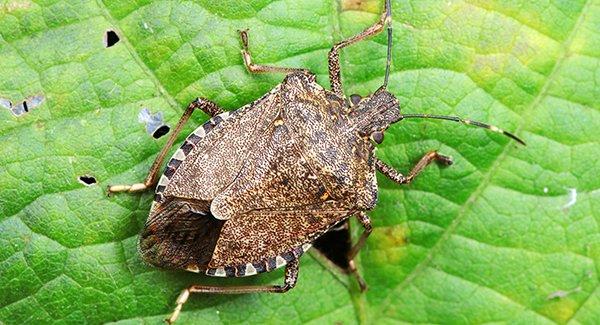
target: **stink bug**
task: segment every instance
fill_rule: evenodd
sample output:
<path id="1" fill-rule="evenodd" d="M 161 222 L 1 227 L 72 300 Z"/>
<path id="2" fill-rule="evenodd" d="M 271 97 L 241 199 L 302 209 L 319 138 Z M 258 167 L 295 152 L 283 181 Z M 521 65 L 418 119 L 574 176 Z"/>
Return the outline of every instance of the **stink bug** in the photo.
<path id="1" fill-rule="evenodd" d="M 145 227 L 140 236 L 139 245 L 142 258 L 149 263 L 160 267 L 186 270 L 219 277 L 238 277 L 254 275 L 285 266 L 284 285 L 223 287 L 219 286 L 191 285 L 178 296 L 176 310 L 167 321 L 174 322 L 191 292 L 236 294 L 255 292 L 285 292 L 295 286 L 299 268 L 298 259 L 321 235 L 345 223 L 349 217 L 355 216 L 365 230 L 348 253 L 348 264 L 362 288 L 366 288 L 352 261 L 364 244 L 372 229 L 370 220 L 366 212 L 374 208 L 377 200 L 376 170 L 399 184 L 408 184 L 429 164 L 435 161 L 448 165 L 452 164 L 452 159 L 434 151 L 426 153 L 406 177 L 374 156 L 375 145 L 382 142 L 384 133 L 389 125 L 406 118 L 425 118 L 444 119 L 485 128 L 508 136 L 521 143 L 520 139 L 496 127 L 456 117 L 419 114 L 401 114 L 397 98 L 386 90 L 390 71 L 392 34 L 390 1 L 386 0 L 384 11 L 379 20 L 359 34 L 335 44 L 329 53 L 329 76 L 332 90 L 326 90 L 316 83 L 314 74 L 305 69 L 266 66 L 253 63 L 248 47 L 248 31 L 240 31 L 243 61 L 250 73 L 278 72 L 287 74 L 283 82 L 259 99 L 232 112 L 226 112 L 209 100 L 200 97 L 189 105 L 154 162 L 144 183 L 109 186 L 109 192 L 136 192 L 156 186 L 154 200 Z M 372 94 L 363 98 L 357 95 L 346 98 L 342 90 L 339 55 L 341 49 L 383 31 L 387 27 L 388 39 L 386 72 L 383 85 Z M 190 134 L 168 163 L 162 175 L 157 173 L 169 149 L 195 109 L 200 109 L 213 117 Z"/>

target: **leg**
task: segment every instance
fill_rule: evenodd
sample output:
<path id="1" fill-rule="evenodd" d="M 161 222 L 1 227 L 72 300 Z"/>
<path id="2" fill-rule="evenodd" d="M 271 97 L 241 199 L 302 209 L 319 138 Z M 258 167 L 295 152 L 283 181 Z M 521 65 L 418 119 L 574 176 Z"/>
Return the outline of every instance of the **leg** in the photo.
<path id="1" fill-rule="evenodd" d="M 372 230 L 371 222 L 368 216 L 365 212 L 361 211 L 356 216 L 357 220 L 362 224 L 365 230 L 364 231 L 355 245 L 351 249 L 348 255 L 349 260 L 353 260 L 364 245 Z"/>
<path id="2" fill-rule="evenodd" d="M 415 166 L 410 172 L 408 176 L 405 176 L 380 160 L 376 157 L 375 163 L 378 170 L 393 181 L 399 184 L 408 184 L 428 165 L 434 161 L 437 161 L 446 165 L 450 165 L 453 163 L 452 158 L 440 154 L 435 151 L 431 151 L 423 156 Z"/>
<path id="3" fill-rule="evenodd" d="M 368 288 L 368 286 L 366 282 L 360 274 L 355 264 L 355 262 L 353 259 L 349 261 L 349 267 L 348 271 L 353 275 L 357 282 L 359 286 L 361 292 L 365 292 Z"/>
<path id="4" fill-rule="evenodd" d="M 248 34 L 246 29 L 239 31 L 242 42 L 242 48 L 241 52 L 243 57 L 244 63 L 248 71 L 252 73 L 288 73 L 298 71 L 308 71 L 307 69 L 297 68 L 280 67 L 261 65 L 257 65 L 252 62 L 251 56 L 249 51 L 248 42 Z"/>
<path id="5" fill-rule="evenodd" d="M 178 122 L 174 130 L 168 138 L 167 142 L 159 153 L 151 167 L 148 175 L 143 183 L 138 183 L 130 185 L 113 185 L 108 187 L 108 191 L 109 195 L 116 192 L 136 192 L 145 190 L 154 186 L 158 180 L 159 172 L 161 166 L 169 150 L 172 146 L 174 142 L 195 109 L 199 108 L 211 117 L 222 112 L 222 109 L 213 102 L 202 98 L 198 98 L 191 103 L 189 105 Z"/>
<path id="6" fill-rule="evenodd" d="M 349 254 L 352 248 L 350 229 L 350 224 L 348 218 L 327 231 L 313 242 L 313 246 L 314 250 L 311 250 L 311 255 L 315 257 L 319 263 L 331 271 L 333 274 L 342 273 L 346 275 L 350 274 L 354 276 L 362 292 L 366 290 L 367 286 L 364 280 L 359 273 L 356 267 L 354 260 L 349 259 Z"/>
<path id="7" fill-rule="evenodd" d="M 206 114 L 211 117 L 211 118 L 224 112 L 222 108 L 221 108 L 215 103 L 207 99 L 203 98 L 196 98 L 190 105 L 190 106 L 195 105 L 195 108 L 199 108 Z"/>
<path id="8" fill-rule="evenodd" d="M 341 77 L 339 57 L 339 50 L 347 46 L 358 42 L 366 38 L 377 34 L 383 31 L 385 24 L 388 24 L 388 28 L 391 37 L 391 18 L 390 0 L 385 0 L 385 9 L 378 22 L 369 27 L 359 34 L 335 44 L 330 51 L 328 61 L 329 71 L 329 75 L 332 91 L 338 95 L 343 97 L 343 93 L 341 81 Z M 389 36 L 388 41 L 388 52 L 391 51 L 390 43 L 391 39 Z M 388 53 L 388 61 L 390 60 L 390 56 Z M 386 81 L 387 83 L 387 76 Z"/>
<path id="9" fill-rule="evenodd" d="M 349 264 L 349 271 L 353 274 L 357 281 L 359 285 L 362 293 L 367 290 L 367 285 L 361 275 L 359 274 L 355 264 L 354 259 L 360 250 L 364 245 L 367 239 L 372 231 L 372 227 L 371 222 L 368 216 L 365 212 L 361 211 L 356 215 L 357 219 L 363 226 L 365 230 L 364 231 L 355 245 L 354 244 L 348 254 Z"/>
<path id="10" fill-rule="evenodd" d="M 193 285 L 183 290 L 176 301 L 177 305 L 173 313 L 166 321 L 170 324 L 174 322 L 178 317 L 183 305 L 188 300 L 190 293 L 207 293 L 230 294 L 240 294 L 264 292 L 277 293 L 282 293 L 286 292 L 294 287 L 297 281 L 299 269 L 299 265 L 298 260 L 294 260 L 286 265 L 284 285 L 262 286 L 243 286 L 221 287 L 198 285 Z"/>

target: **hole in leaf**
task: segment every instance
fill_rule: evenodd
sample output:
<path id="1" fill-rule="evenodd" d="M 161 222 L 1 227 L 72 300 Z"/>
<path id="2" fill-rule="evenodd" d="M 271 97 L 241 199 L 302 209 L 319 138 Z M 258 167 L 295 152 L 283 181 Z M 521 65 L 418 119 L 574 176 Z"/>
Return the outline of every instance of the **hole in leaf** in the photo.
<path id="1" fill-rule="evenodd" d="M 83 175 L 79 177 L 79 179 L 80 183 L 84 184 L 86 186 L 90 186 L 97 183 L 97 181 L 95 177 L 87 175 Z"/>
<path id="2" fill-rule="evenodd" d="M 166 125 L 163 125 L 156 129 L 152 135 L 155 139 L 157 139 L 168 133 L 170 131 L 170 127 Z"/>
<path id="3" fill-rule="evenodd" d="M 148 108 L 143 108 L 138 115 L 138 121 L 145 124 L 146 132 L 150 135 L 157 139 L 168 133 L 170 131 L 170 127 L 164 123 L 163 119 L 162 112 L 159 112 L 155 114 L 151 114 Z"/>
<path id="4" fill-rule="evenodd" d="M 1 106 L 7 109 L 11 110 L 12 108 L 12 102 L 8 99 L 4 98 L 0 98 L 0 106 Z"/>
<path id="5" fill-rule="evenodd" d="M 112 30 L 107 30 L 105 34 L 105 47 L 108 48 L 113 46 L 120 41 L 120 39 L 116 32 Z"/>
<path id="6" fill-rule="evenodd" d="M 32 109 L 40 105 L 46 98 L 42 95 L 34 95 L 36 96 L 31 96 L 22 101 L 15 105 L 8 99 L 4 98 L 0 98 L 0 106 L 10 110 L 15 116 L 20 116 L 28 112 Z"/>

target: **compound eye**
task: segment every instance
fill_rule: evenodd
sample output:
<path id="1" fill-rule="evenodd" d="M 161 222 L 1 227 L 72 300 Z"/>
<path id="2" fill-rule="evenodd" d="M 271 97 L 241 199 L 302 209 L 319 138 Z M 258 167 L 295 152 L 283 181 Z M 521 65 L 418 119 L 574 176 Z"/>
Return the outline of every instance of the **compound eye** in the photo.
<path id="1" fill-rule="evenodd" d="M 356 94 L 352 94 L 350 97 L 350 100 L 353 106 L 355 106 L 361 101 L 362 97 L 360 95 Z"/>
<path id="2" fill-rule="evenodd" d="M 383 141 L 384 137 L 384 133 L 379 131 L 376 131 L 371 134 L 371 139 L 378 144 L 381 144 Z"/>

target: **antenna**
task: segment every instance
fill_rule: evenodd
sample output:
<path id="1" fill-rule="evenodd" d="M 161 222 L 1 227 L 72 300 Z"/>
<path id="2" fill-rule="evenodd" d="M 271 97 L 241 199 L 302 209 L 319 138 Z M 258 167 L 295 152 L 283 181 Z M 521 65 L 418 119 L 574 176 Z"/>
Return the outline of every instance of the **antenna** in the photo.
<path id="1" fill-rule="evenodd" d="M 389 78 L 391 62 L 392 58 L 392 26 L 391 7 L 390 0 L 385 0 L 385 21 L 387 25 L 387 55 L 386 68 L 384 82 L 382 86 L 383 89 L 387 88 Z"/>
<path id="2" fill-rule="evenodd" d="M 513 134 L 503 130 L 495 126 L 486 124 L 481 122 L 475 121 L 454 116 L 435 115 L 425 114 L 402 114 L 400 119 L 413 118 L 435 119 L 452 121 L 460 123 L 467 125 L 472 125 L 478 127 L 487 129 L 493 132 L 500 133 L 512 139 L 525 146 L 525 142 Z"/>

